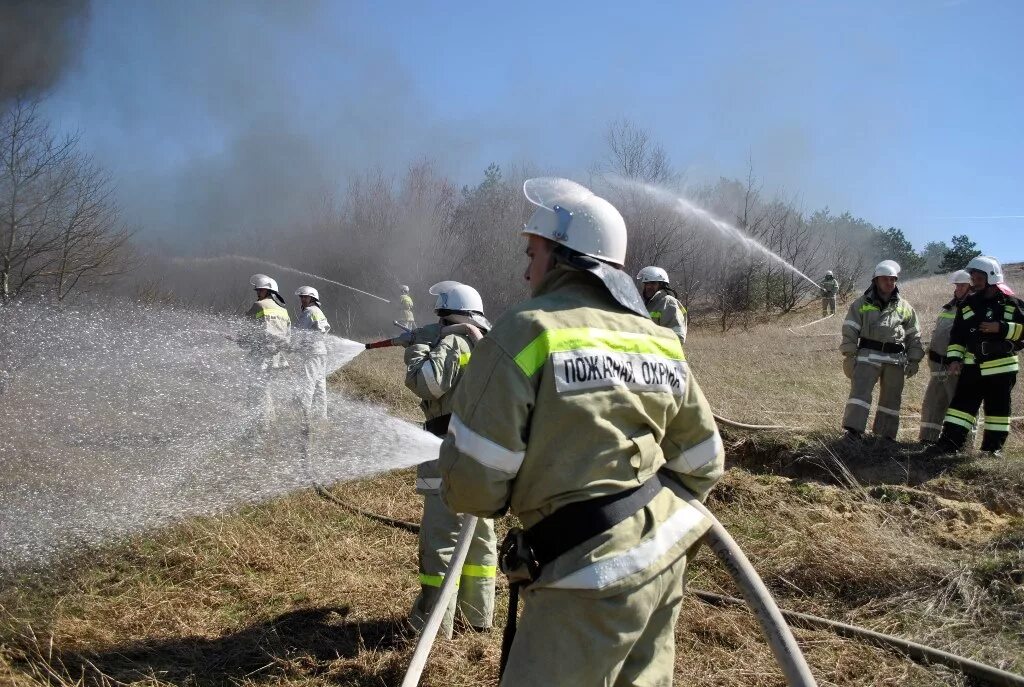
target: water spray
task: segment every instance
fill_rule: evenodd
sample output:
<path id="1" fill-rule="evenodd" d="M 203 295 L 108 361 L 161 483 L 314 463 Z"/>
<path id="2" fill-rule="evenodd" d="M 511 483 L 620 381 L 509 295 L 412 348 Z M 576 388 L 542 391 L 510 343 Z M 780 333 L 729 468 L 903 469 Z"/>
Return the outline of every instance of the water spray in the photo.
<path id="1" fill-rule="evenodd" d="M 173 258 L 172 261 L 179 264 L 188 263 L 197 264 L 201 263 L 227 261 L 241 261 L 270 266 L 277 269 L 294 273 L 320 280 L 355 291 L 387 303 L 392 303 L 388 299 L 326 277 L 275 263 L 271 261 L 259 258 L 232 254 L 228 255 L 205 258 Z"/>
<path id="2" fill-rule="evenodd" d="M 703 223 L 714 228 L 722 235 L 746 247 L 762 254 L 798 275 L 821 291 L 822 287 L 796 267 L 774 252 L 733 225 L 716 217 L 708 211 L 674 192 L 643 182 L 614 175 L 610 181 L 615 185 L 626 186 L 643 192 L 671 206 L 679 213 L 683 213 L 696 218 Z"/>

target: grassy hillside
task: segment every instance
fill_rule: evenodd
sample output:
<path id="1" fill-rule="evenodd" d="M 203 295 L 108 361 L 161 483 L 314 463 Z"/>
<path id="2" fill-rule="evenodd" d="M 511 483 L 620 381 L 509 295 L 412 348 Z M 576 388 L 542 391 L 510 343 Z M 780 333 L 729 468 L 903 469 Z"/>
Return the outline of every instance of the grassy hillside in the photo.
<path id="1" fill-rule="evenodd" d="M 789 332 L 817 317 L 814 305 L 784 320 L 724 334 L 695 328 L 687 352 L 702 386 L 718 413 L 739 421 L 788 424 L 800 430 L 762 434 L 726 432 L 731 468 L 709 503 L 753 561 L 783 606 L 891 632 L 1022 673 L 1024 664 L 1024 426 L 1016 420 L 1006 460 L 985 459 L 959 466 L 925 462 L 880 448 L 849 449 L 838 442 L 838 422 L 848 389 L 835 350 L 842 316 Z M 415 535 L 355 515 L 307 491 L 216 517 L 200 518 L 82 554 L 56 568 L 2 581 L 0 592 L 0 683 L 28 687 L 47 685 L 390 685 L 398 683 L 414 647 L 402 624 L 417 588 Z M 688 595 L 677 630 L 679 684 L 740 686 L 784 684 L 746 610 L 711 608 Z M 821 685 L 967 685 L 955 672 L 918 666 L 892 654 L 820 632 L 796 631 Z M 416 419 L 415 399 L 400 386 L 401 351 L 386 349 L 364 353 L 332 380 L 336 389 L 385 404 L 395 415 Z M 495 633 L 462 635 L 437 645 L 424 682 L 431 685 L 494 684 L 501 637 Z M 410 470 L 334 487 L 334 493 L 356 505 L 401 519 L 418 520 L 419 507 Z M 938 278 L 906 284 L 905 292 L 928 328 L 950 289 Z M 712 556 L 704 549 L 691 567 L 689 585 L 735 595 L 735 589 Z M 916 437 L 916 417 L 928 372 L 924 372 L 907 387 L 903 438 Z M 504 587 L 495 620 L 503 622 Z M 1024 416 L 1019 387 L 1015 412 Z"/>

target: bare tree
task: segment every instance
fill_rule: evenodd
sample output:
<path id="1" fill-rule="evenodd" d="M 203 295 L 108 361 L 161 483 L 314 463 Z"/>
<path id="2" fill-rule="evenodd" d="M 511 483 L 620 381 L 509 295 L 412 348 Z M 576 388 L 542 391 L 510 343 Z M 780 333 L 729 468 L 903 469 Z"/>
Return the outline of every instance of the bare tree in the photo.
<path id="1" fill-rule="evenodd" d="M 36 101 L 18 101 L 0 115 L 0 276 L 0 299 L 7 300 L 29 290 L 49 291 L 60 301 L 85 285 L 123 274 L 129 266 L 126 257 L 131 234 L 119 222 L 119 211 L 113 200 L 109 177 L 90 161 L 77 153 L 77 137 L 56 138 L 42 119 Z"/>

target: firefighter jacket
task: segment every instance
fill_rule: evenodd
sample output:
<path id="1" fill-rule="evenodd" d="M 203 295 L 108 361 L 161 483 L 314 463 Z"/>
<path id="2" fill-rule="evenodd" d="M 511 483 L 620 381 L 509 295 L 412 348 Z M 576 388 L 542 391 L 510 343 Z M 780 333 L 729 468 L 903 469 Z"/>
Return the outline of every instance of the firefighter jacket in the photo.
<path id="1" fill-rule="evenodd" d="M 687 319 L 688 315 L 687 310 L 669 289 L 659 289 L 645 304 L 648 309 L 651 318 L 655 323 L 674 331 L 681 343 L 685 343 L 688 323 Z"/>
<path id="2" fill-rule="evenodd" d="M 434 344 L 414 343 L 405 349 L 406 377 L 405 384 L 421 401 L 421 408 L 427 421 L 426 430 L 443 435 L 447 430 L 444 419 L 452 413 L 452 391 L 458 384 L 471 357 L 472 343 L 467 336 L 451 334 L 439 338 Z M 441 477 L 436 459 L 418 465 L 416 486 L 419 493 L 437 493 L 440 488 Z M 416 332 L 432 331 L 439 337 L 439 331 L 434 327 L 425 327 Z M 432 425 L 436 421 L 440 423 L 438 430 Z"/>
<path id="3" fill-rule="evenodd" d="M 400 303 L 401 309 L 399 321 L 408 322 L 414 321 L 413 309 L 414 305 L 412 298 L 407 293 L 400 296 Z"/>
<path id="4" fill-rule="evenodd" d="M 822 295 L 826 297 L 833 297 L 838 293 L 839 287 L 838 281 L 833 277 L 826 277 L 822 283 Z"/>
<path id="5" fill-rule="evenodd" d="M 922 346 L 917 315 L 912 306 L 901 297 L 897 287 L 887 302 L 883 303 L 871 285 L 865 293 L 851 304 L 842 328 L 842 343 L 839 350 L 846 356 L 856 355 L 860 362 L 901 365 L 908 360 L 913 363 L 921 361 L 925 354 Z M 904 352 L 876 350 L 870 347 L 876 344 L 903 344 Z"/>
<path id="6" fill-rule="evenodd" d="M 304 309 L 294 326 L 293 346 L 303 357 L 321 356 L 327 354 L 327 350 L 325 338 L 331 327 L 326 317 L 318 305 L 311 305 Z"/>
<path id="7" fill-rule="evenodd" d="M 596 276 L 560 264 L 544 277 L 534 298 L 508 311 L 474 350 L 474 359 L 456 391 L 449 432 L 441 447 L 442 497 L 452 510 L 488 517 L 511 510 L 528 528 L 563 506 L 633 489 L 659 473 L 682 484 L 701 500 L 723 473 L 724 449 L 709 406 L 688 367 L 678 338 L 666 329 L 619 306 Z M 600 589 L 645 582 L 674 562 L 711 526 L 705 517 L 665 488 L 647 506 L 603 533 L 570 550 L 548 564 L 535 584 L 567 589 Z"/>
<path id="8" fill-rule="evenodd" d="M 1024 345 L 1024 303 L 1007 289 L 997 287 L 983 290 L 968 296 L 958 309 L 953 324 L 946 355 L 948 359 L 969 362 L 971 355 L 980 367 L 981 376 L 1009 373 L 1015 373 L 1020 369 L 1017 353 Z M 980 332 L 980 325 L 985 322 L 994 322 L 999 324 L 998 332 L 986 333 Z"/>
<path id="9" fill-rule="evenodd" d="M 289 348 L 291 323 L 288 311 L 277 303 L 270 297 L 255 302 L 245 314 L 246 320 L 238 337 L 239 346 L 248 351 L 250 358 L 264 370 L 285 368 L 289 365 L 284 353 Z"/>

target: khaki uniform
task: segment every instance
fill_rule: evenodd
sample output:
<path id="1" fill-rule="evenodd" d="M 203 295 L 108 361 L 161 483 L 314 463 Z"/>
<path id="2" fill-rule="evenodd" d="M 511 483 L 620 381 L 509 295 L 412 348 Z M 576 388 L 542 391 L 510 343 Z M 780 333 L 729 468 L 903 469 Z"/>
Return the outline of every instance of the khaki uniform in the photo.
<path id="1" fill-rule="evenodd" d="M 400 296 L 400 303 L 401 309 L 398 322 L 411 329 L 416 328 L 414 314 L 413 312 L 414 303 L 411 297 L 407 293 Z"/>
<path id="2" fill-rule="evenodd" d="M 435 603 L 449 565 L 465 516 L 451 511 L 441 502 L 440 489 L 441 478 L 437 459 L 418 465 L 415 489 L 424 496 L 424 510 L 419 533 L 419 558 L 421 591 L 413 606 L 411 621 L 417 629 L 422 627 Z M 446 433 L 451 412 L 452 390 L 456 388 L 471 357 L 472 343 L 466 336 L 452 334 L 442 338 L 434 344 L 415 343 L 406 349 L 405 360 L 407 366 L 406 385 L 422 400 L 421 407 L 427 420 L 426 429 L 440 436 Z M 493 623 L 497 553 L 493 520 L 482 518 L 477 521 L 474 538 L 462 569 L 457 598 L 453 596 L 441 627 L 446 636 L 452 637 L 454 615 L 457 607 L 469 624 L 477 628 L 490 628 Z M 433 339 L 440 337 L 437 330 Z"/>
<path id="3" fill-rule="evenodd" d="M 685 343 L 688 326 L 688 311 L 673 294 L 666 289 L 661 289 L 654 294 L 649 301 L 644 301 L 652 320 L 656 323 L 673 331 L 677 336 L 681 343 Z"/>
<path id="4" fill-rule="evenodd" d="M 919 442 L 936 442 L 940 436 L 942 425 L 947 409 L 956 389 L 958 377 L 946 372 L 946 352 L 957 309 L 957 303 L 954 299 L 942 307 L 932 334 L 928 352 L 930 377 L 922 405 Z"/>
<path id="5" fill-rule="evenodd" d="M 511 510 L 528 529 L 564 505 L 622 493 L 646 482 L 659 472 L 703 499 L 723 473 L 724 449 L 708 404 L 688 368 L 677 336 L 647 319 L 625 311 L 591 275 L 558 265 L 542 281 L 534 298 L 506 313 L 474 350 L 474 360 L 456 392 L 450 428 L 441 449 L 442 496 L 451 509 L 488 517 Z M 523 590 L 524 610 L 501 685 L 671 684 L 674 658 L 673 627 L 678 614 L 686 551 L 710 528 L 710 521 L 667 489 L 661 489 L 647 505 L 606 531 L 563 553 L 544 567 L 537 579 Z"/>
<path id="6" fill-rule="evenodd" d="M 239 345 L 248 352 L 249 373 L 248 404 L 256 422 L 257 431 L 261 431 L 277 417 L 270 385 L 275 374 L 287 369 L 289 365 L 284 353 L 289 348 L 291 323 L 288 311 L 269 297 L 255 302 L 245 314 L 246 320 L 237 338 Z"/>
<path id="7" fill-rule="evenodd" d="M 325 338 L 331 327 L 326 317 L 318 305 L 311 305 L 303 310 L 295 325 L 295 349 L 299 354 L 303 366 L 297 397 L 298 403 L 302 409 L 306 426 L 314 419 L 327 419 L 326 379 L 327 369 L 327 350 Z"/>
<path id="8" fill-rule="evenodd" d="M 825 317 L 836 312 L 836 300 L 839 287 L 838 281 L 833 277 L 826 277 L 822 283 L 822 317 Z"/>
<path id="9" fill-rule="evenodd" d="M 846 358 L 844 367 L 852 382 L 843 420 L 843 427 L 861 434 L 865 431 L 872 399 L 874 387 L 878 382 L 880 389 L 873 430 L 879 436 L 895 439 L 898 432 L 906 363 L 918 363 L 924 356 L 917 316 L 912 306 L 901 298 L 897 288 L 887 303 L 880 302 L 873 285 L 859 298 L 852 303 L 842 329 L 843 340 L 840 350 Z M 875 350 L 869 346 L 884 344 L 887 350 Z M 892 346 L 902 347 L 903 350 L 891 350 Z"/>

